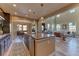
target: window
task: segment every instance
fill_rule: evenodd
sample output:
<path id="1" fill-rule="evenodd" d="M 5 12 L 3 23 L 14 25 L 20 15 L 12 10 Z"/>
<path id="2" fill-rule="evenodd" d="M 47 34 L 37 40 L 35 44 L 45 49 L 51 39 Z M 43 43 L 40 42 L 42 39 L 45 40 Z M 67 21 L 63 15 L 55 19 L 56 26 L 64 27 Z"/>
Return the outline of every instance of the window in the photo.
<path id="1" fill-rule="evenodd" d="M 54 24 L 52 24 L 52 32 L 54 29 Z"/>
<path id="2" fill-rule="evenodd" d="M 47 28 L 49 31 L 50 25 L 50 24 L 47 24 Z"/>
<path id="3" fill-rule="evenodd" d="M 58 23 L 56 26 L 57 31 L 60 31 L 61 27 L 60 23 L 59 25 Z"/>
<path id="4" fill-rule="evenodd" d="M 76 32 L 76 25 L 71 22 L 69 24 L 69 31 L 72 32 Z"/>
<path id="5" fill-rule="evenodd" d="M 22 29 L 22 25 L 18 24 L 17 26 L 17 30 L 21 31 Z"/>
<path id="6" fill-rule="evenodd" d="M 26 31 L 27 29 L 27 25 L 23 25 L 23 31 Z"/>
<path id="7" fill-rule="evenodd" d="M 44 26 L 42 24 L 42 32 L 44 30 Z"/>
<path id="8" fill-rule="evenodd" d="M 17 26 L 17 30 L 20 31 L 26 31 L 27 29 L 27 25 L 23 25 L 19 24 Z"/>

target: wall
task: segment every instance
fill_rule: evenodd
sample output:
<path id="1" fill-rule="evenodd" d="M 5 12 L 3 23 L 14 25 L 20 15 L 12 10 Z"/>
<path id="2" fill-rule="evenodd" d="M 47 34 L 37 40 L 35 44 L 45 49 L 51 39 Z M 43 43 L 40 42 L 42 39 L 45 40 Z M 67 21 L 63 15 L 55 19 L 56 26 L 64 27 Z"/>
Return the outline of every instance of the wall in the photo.
<path id="1" fill-rule="evenodd" d="M 17 24 L 25 24 L 23 25 L 27 24 L 28 25 L 28 29 L 29 31 L 27 32 L 31 32 L 31 23 L 33 23 L 25 18 L 23 18 L 15 16 L 11 16 L 10 25 L 10 32 L 13 40 L 14 39 L 15 39 L 17 35 Z M 30 29 L 29 30 L 29 28 L 30 28 Z"/>
<path id="2" fill-rule="evenodd" d="M 77 32 L 77 34 L 79 33 L 79 7 L 76 7 L 76 8 L 72 8 L 75 9 L 75 12 L 72 13 L 70 13 L 70 10 L 73 10 L 71 9 L 59 14 L 57 14 L 60 15 L 60 17 L 56 17 L 57 15 L 48 18 L 49 18 L 45 19 L 45 22 L 47 26 L 47 24 L 50 24 L 52 26 L 53 23 L 55 25 L 55 24 L 67 24 L 67 30 L 68 30 L 68 24 L 69 24 L 69 22 L 74 22 L 76 24 L 77 28 L 76 29 L 78 30 L 76 32 Z M 49 31 L 53 31 L 51 26 L 50 28 Z M 56 20 L 56 23 L 55 20 Z M 56 17 L 56 18 L 55 17 Z M 40 24 L 41 24 L 41 23 Z M 54 27 L 55 28 L 55 27 Z M 55 30 L 54 31 L 55 31 Z"/>

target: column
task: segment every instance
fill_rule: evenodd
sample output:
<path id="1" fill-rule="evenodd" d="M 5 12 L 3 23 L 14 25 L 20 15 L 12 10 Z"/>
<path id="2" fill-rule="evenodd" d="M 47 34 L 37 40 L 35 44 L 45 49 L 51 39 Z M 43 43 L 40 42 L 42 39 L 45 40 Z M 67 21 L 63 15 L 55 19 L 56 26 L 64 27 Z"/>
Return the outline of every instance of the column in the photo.
<path id="1" fill-rule="evenodd" d="M 57 26 L 56 21 L 56 17 L 55 15 L 54 22 L 54 31 L 56 31 L 56 24 Z"/>
<path id="2" fill-rule="evenodd" d="M 27 25 L 27 33 L 30 35 L 32 35 L 32 25 L 33 24 L 29 23 Z"/>

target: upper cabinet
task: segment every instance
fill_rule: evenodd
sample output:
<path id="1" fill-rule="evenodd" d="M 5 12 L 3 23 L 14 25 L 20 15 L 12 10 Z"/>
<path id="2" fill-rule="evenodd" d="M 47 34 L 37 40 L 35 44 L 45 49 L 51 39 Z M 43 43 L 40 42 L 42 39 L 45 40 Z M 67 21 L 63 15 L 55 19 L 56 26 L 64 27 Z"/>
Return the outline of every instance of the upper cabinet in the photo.
<path id="1" fill-rule="evenodd" d="M 11 32 L 10 31 L 10 14 L 9 13 L 5 13 L 0 10 L 0 34 L 3 34 Z"/>

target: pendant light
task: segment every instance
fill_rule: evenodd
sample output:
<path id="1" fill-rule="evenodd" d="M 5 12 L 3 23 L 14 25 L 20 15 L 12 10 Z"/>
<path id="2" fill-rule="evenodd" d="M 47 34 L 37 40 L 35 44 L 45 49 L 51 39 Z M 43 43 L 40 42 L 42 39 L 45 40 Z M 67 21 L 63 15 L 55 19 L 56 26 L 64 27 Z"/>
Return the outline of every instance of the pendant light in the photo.
<path id="1" fill-rule="evenodd" d="M 41 3 L 41 7 L 45 6 L 43 5 L 45 4 Z"/>

